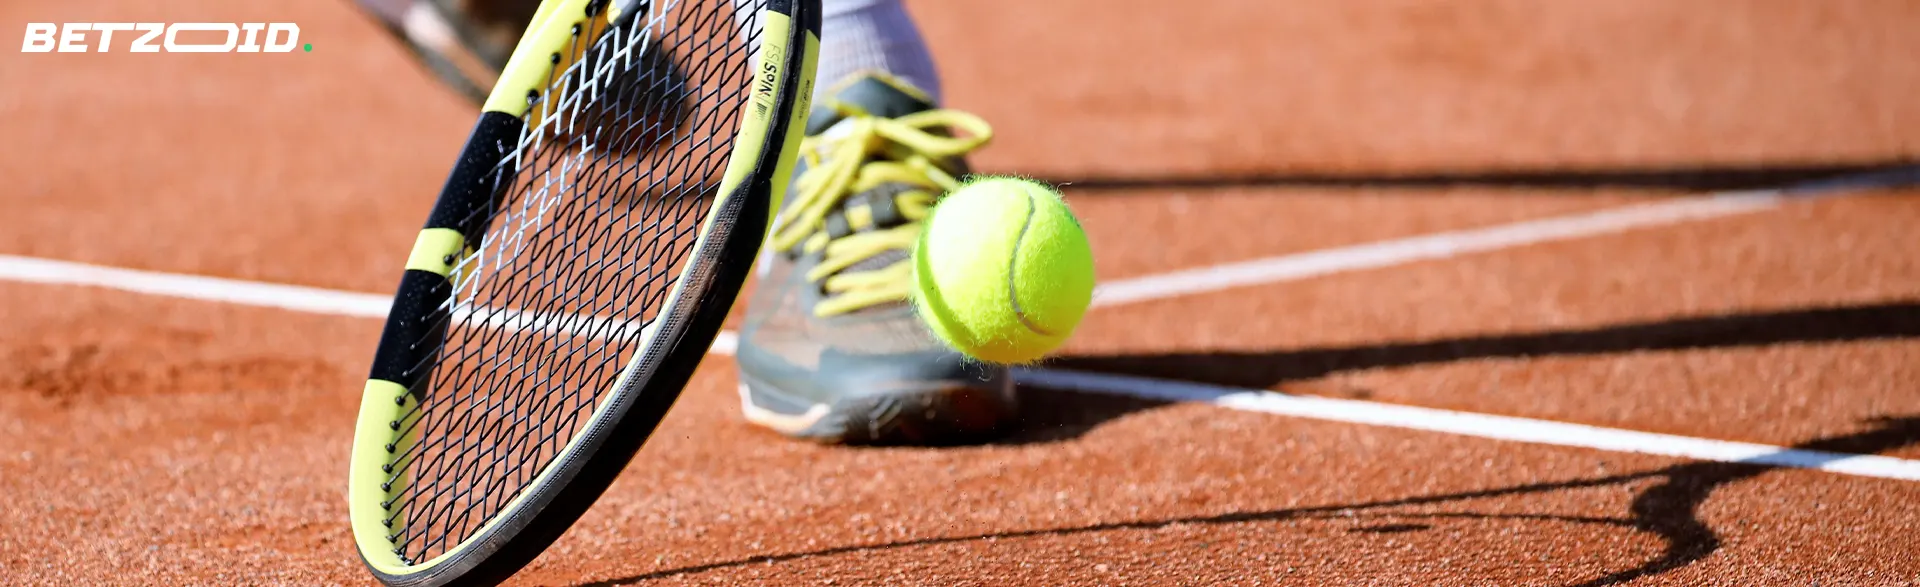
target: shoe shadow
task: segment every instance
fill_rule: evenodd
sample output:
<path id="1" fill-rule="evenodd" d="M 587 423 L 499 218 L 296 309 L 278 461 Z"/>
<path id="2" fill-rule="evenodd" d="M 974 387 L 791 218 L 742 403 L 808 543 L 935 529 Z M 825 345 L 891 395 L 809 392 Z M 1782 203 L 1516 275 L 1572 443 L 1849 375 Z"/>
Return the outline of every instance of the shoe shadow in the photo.
<path id="1" fill-rule="evenodd" d="M 1594 355 L 1640 351 L 1744 347 L 1789 343 L 1909 338 L 1920 336 L 1920 301 L 1897 301 L 1885 303 L 1730 314 L 1521 334 L 1477 336 L 1359 346 L 1295 349 L 1266 352 L 1225 352 L 1061 357 L 1048 362 L 1044 367 L 1253 389 L 1268 389 L 1284 383 L 1318 378 L 1347 371 L 1442 363 L 1486 358 Z M 1073 439 L 1106 422 L 1137 412 L 1166 405 L 1163 401 L 1022 386 L 1019 394 L 1024 407 L 1022 428 L 1001 442 L 1011 444 L 1045 443 Z M 1366 399 L 1364 390 L 1356 392 L 1356 399 Z"/>
<path id="2" fill-rule="evenodd" d="M 1660 553 L 1634 566 L 1576 583 L 1572 587 L 1597 587 L 1619 584 L 1684 567 L 1717 551 L 1723 543 L 1719 535 L 1699 517 L 1700 506 L 1720 487 L 1781 468 L 1768 464 L 1696 462 L 1641 472 L 1374 501 L 1188 517 L 1175 517 L 1124 522 L 931 538 L 865 545 L 850 545 L 809 551 L 756 555 L 737 559 L 646 573 L 598 582 L 580 583 L 576 587 L 605 587 L 754 565 L 917 547 L 1005 539 L 1067 536 L 1121 530 L 1151 530 L 1178 524 L 1203 525 L 1367 517 L 1398 521 L 1427 519 L 1522 520 L 1621 527 L 1652 534 L 1665 543 Z M 1625 517 L 1611 517 L 1465 512 L 1389 512 L 1394 507 L 1451 504 L 1470 500 L 1639 483 L 1647 479 L 1658 482 L 1636 494 Z M 1822 438 L 1794 445 L 1792 449 L 1849 454 L 1870 454 L 1920 444 L 1920 414 L 1869 420 L 1873 428 L 1859 433 Z M 1394 533 L 1426 531 L 1429 525 L 1404 522 L 1357 529 L 1366 532 Z"/>

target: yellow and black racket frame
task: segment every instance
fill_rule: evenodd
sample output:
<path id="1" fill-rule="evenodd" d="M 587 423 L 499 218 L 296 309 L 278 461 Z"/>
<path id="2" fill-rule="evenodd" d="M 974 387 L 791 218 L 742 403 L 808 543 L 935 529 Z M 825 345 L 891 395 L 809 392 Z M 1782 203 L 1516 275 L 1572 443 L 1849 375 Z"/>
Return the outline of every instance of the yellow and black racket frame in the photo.
<path id="1" fill-rule="evenodd" d="M 758 21 L 764 24 L 734 145 L 713 205 L 676 283 L 633 357 L 594 410 L 592 419 L 501 512 L 459 543 L 427 561 L 405 561 L 390 537 L 389 518 L 397 489 L 389 483 L 392 456 L 419 441 L 409 405 L 417 402 L 438 348 L 416 342 L 441 340 L 456 267 L 479 247 L 498 196 L 516 174 L 498 169 L 521 140 L 527 118 L 536 119 L 565 46 L 588 18 L 607 17 L 609 33 L 631 25 L 649 9 L 647 0 L 545 0 L 506 66 L 413 247 L 378 346 L 356 421 L 347 492 L 352 529 L 360 556 L 378 580 L 389 585 L 427 586 L 499 583 L 529 563 L 570 527 L 603 493 L 655 429 L 708 352 L 751 267 L 789 185 L 811 96 L 819 42 L 820 0 L 766 0 Z"/>

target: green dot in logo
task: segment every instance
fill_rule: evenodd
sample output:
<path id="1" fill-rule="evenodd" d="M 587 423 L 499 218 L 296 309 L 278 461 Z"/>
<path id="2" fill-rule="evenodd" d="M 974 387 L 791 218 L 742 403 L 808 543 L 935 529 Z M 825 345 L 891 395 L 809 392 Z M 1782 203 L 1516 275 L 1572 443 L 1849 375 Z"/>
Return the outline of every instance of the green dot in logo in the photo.
<path id="1" fill-rule="evenodd" d="M 313 51 L 313 45 L 310 43 L 308 43 L 303 46 L 304 51 L 309 52 Z"/>

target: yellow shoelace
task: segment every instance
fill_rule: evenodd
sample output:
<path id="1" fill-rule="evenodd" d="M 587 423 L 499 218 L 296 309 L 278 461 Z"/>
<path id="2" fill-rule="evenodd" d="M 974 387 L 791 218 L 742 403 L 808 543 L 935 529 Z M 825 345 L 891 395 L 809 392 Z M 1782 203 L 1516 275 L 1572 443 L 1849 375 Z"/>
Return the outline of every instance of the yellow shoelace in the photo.
<path id="1" fill-rule="evenodd" d="M 936 198 L 958 187 L 958 182 L 940 163 L 965 154 L 989 142 L 992 128 L 976 115 L 953 110 L 931 110 L 895 118 L 879 118 L 856 112 L 830 133 L 804 139 L 801 151 L 809 167 L 795 183 L 796 199 L 777 220 L 771 245 L 782 251 L 801 245 L 806 253 L 824 251 L 824 260 L 807 274 L 808 281 L 821 282 L 829 297 L 814 307 L 814 315 L 822 317 L 843 314 L 882 303 L 907 300 L 911 291 L 911 263 L 902 261 L 881 269 L 837 274 L 841 271 L 890 249 L 911 249 Z M 916 187 L 894 196 L 897 209 L 907 222 L 893 228 L 852 232 L 834 240 L 825 231 L 827 217 L 850 195 L 892 183 L 905 184 Z M 872 227 L 870 210 L 850 210 L 847 219 L 851 225 Z M 963 137 L 942 136 L 934 131 L 954 128 L 967 134 Z"/>

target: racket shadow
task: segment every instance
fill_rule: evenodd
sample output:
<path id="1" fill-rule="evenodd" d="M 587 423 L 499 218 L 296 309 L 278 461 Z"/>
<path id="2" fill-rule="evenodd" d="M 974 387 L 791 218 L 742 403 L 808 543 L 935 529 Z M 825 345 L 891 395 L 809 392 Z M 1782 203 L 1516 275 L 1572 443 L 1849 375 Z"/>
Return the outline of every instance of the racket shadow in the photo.
<path id="1" fill-rule="evenodd" d="M 1529 333 L 1488 335 L 1366 345 L 1278 350 L 1274 351 L 1065 356 L 1048 361 L 1044 367 L 1253 389 L 1267 389 L 1344 372 L 1494 358 L 1600 355 L 1652 350 L 1683 350 L 1920 337 L 1920 301 L 1894 301 L 1881 303 L 1726 314 Z M 1109 421 L 1166 405 L 1165 401 L 1022 386 L 1020 393 L 1025 404 L 1023 429 L 1000 442 L 1019 445 L 1071 440 Z M 1350 399 L 1368 399 L 1366 390 L 1344 390 Z"/>
<path id="2" fill-rule="evenodd" d="M 1603 587 L 1655 576 L 1695 563 L 1719 550 L 1724 540 L 1700 515 L 1700 509 L 1716 489 L 1782 468 L 1774 465 L 1745 463 L 1691 462 L 1645 471 L 1381 500 L 1184 517 L 1170 517 L 1098 524 L 926 538 L 867 545 L 852 545 L 798 552 L 756 555 L 718 562 L 656 571 L 603 581 L 578 583 L 573 587 L 607 587 L 749 566 L 776 564 L 814 558 L 864 554 L 901 549 L 1010 539 L 1064 537 L 1112 531 L 1153 530 L 1178 525 L 1212 526 L 1248 523 L 1360 518 L 1402 522 L 1353 529 L 1358 532 L 1401 534 L 1429 530 L 1431 525 L 1406 521 L 1479 520 L 1515 520 L 1576 525 L 1600 525 L 1626 528 L 1656 536 L 1664 544 L 1659 553 L 1632 566 L 1573 584 L 1569 587 Z M 1592 488 L 1640 484 L 1649 481 L 1653 483 L 1635 493 L 1624 516 L 1585 516 L 1454 511 L 1393 511 L 1397 508 L 1463 506 L 1471 500 L 1544 494 Z M 1793 445 L 1791 449 L 1854 454 L 1874 454 L 1920 444 L 1920 413 L 1867 420 L 1870 428 L 1857 433 L 1819 438 Z"/>

